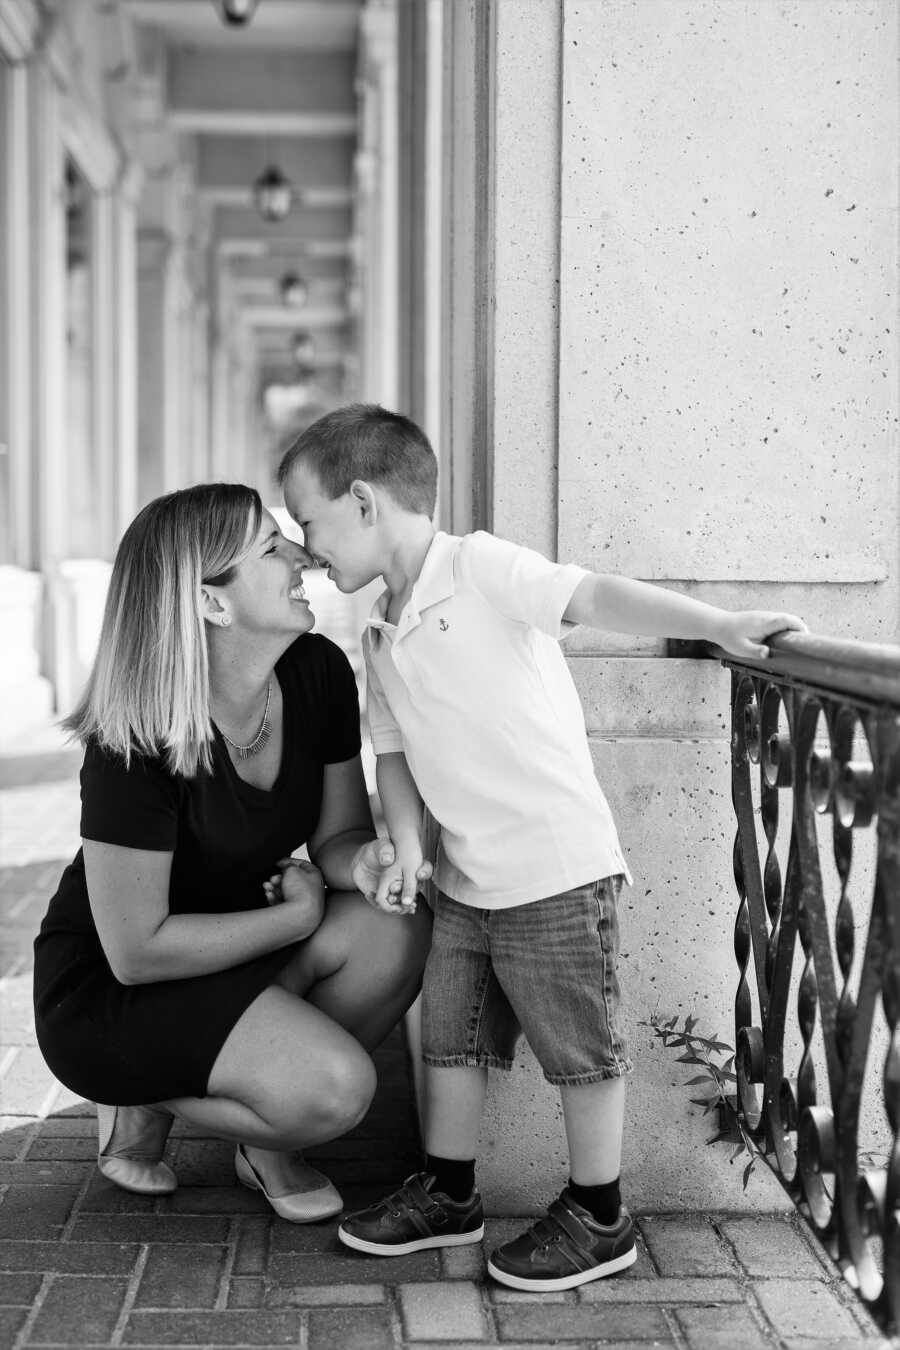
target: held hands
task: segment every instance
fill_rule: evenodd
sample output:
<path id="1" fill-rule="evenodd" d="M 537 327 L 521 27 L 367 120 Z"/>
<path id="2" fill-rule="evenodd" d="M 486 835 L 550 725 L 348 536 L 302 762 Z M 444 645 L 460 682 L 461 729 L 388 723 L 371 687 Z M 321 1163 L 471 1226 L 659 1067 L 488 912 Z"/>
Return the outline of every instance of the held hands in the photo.
<path id="1" fill-rule="evenodd" d="M 766 640 L 775 634 L 786 631 L 806 632 L 807 627 L 803 620 L 791 614 L 765 611 L 739 611 L 735 612 L 723 612 L 721 620 L 717 623 L 714 641 L 731 654 L 756 660 L 765 659 L 771 654 Z"/>
<path id="2" fill-rule="evenodd" d="M 312 862 L 288 857 L 278 861 L 279 871 L 262 884 L 269 906 L 278 905 L 290 906 L 294 909 L 297 922 L 297 941 L 308 937 L 320 926 L 324 913 L 325 884 L 321 872 Z"/>
<path id="3" fill-rule="evenodd" d="M 416 908 L 417 883 L 429 879 L 432 873 L 432 864 L 424 859 L 418 841 L 410 841 L 406 848 L 398 852 L 390 839 L 374 839 L 365 844 L 356 852 L 351 869 L 354 882 L 370 904 L 390 914 L 413 914 Z"/>

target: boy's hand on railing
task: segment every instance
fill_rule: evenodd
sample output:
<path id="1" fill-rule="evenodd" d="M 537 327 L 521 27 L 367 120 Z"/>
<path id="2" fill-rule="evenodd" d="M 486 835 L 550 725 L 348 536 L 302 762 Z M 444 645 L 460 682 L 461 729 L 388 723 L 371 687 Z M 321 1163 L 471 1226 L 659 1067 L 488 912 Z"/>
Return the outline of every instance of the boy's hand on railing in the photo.
<path id="1" fill-rule="evenodd" d="M 712 640 L 730 654 L 756 660 L 765 660 L 770 653 L 767 640 L 776 634 L 788 631 L 807 632 L 807 626 L 802 619 L 787 613 L 764 611 L 723 612 Z"/>

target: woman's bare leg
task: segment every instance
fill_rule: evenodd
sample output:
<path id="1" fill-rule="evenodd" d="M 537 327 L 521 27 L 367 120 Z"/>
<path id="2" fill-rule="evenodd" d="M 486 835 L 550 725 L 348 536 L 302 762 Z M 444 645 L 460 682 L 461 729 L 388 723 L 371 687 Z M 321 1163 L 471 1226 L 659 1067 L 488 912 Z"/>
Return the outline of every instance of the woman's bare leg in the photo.
<path id="1" fill-rule="evenodd" d="M 277 982 L 257 997 L 234 1027 L 213 1066 L 206 1098 L 181 1098 L 165 1103 L 176 1115 L 216 1135 L 252 1146 L 251 1160 L 262 1173 L 271 1194 L 308 1189 L 309 1171 L 293 1152 L 334 1138 L 350 1130 L 366 1112 L 375 1088 L 375 1072 L 368 1054 L 391 1030 L 417 994 L 430 936 L 430 916 L 425 910 L 414 916 L 389 916 L 373 909 L 358 894 L 334 893 L 329 898 L 325 921 L 281 972 Z"/>

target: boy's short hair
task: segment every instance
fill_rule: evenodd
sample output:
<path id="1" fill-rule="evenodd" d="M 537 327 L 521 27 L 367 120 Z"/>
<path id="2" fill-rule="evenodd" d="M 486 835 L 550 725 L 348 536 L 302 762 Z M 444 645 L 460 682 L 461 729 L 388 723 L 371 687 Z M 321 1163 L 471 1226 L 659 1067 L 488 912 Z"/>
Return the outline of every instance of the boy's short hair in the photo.
<path id="1" fill-rule="evenodd" d="M 437 461 L 427 436 L 411 419 L 375 404 L 355 403 L 331 411 L 307 427 L 286 450 L 278 469 L 278 483 L 283 487 L 294 466 L 301 462 L 314 471 L 325 494 L 332 500 L 348 492 L 353 481 L 358 479 L 381 486 L 406 510 L 431 516 L 435 506 L 437 483 Z"/>

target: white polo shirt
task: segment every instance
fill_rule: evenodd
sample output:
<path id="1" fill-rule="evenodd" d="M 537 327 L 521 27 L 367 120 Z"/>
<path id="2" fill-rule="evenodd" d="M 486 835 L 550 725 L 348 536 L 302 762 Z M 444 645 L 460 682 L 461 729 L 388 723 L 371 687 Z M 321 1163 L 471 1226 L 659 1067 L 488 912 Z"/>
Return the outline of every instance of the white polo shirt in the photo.
<path id="1" fill-rule="evenodd" d="M 462 903 L 482 908 L 502 908 L 537 900 L 618 872 L 629 876 L 610 810 L 594 774 L 580 701 L 558 642 L 573 626 L 563 622 L 564 611 L 586 570 L 553 563 L 534 551 L 481 532 L 461 537 L 437 532 L 397 626 L 386 622 L 387 591 L 375 603 L 362 640 L 368 679 L 368 711 L 375 754 L 403 751 L 422 798 L 442 829 L 435 879 L 441 890 Z"/>

